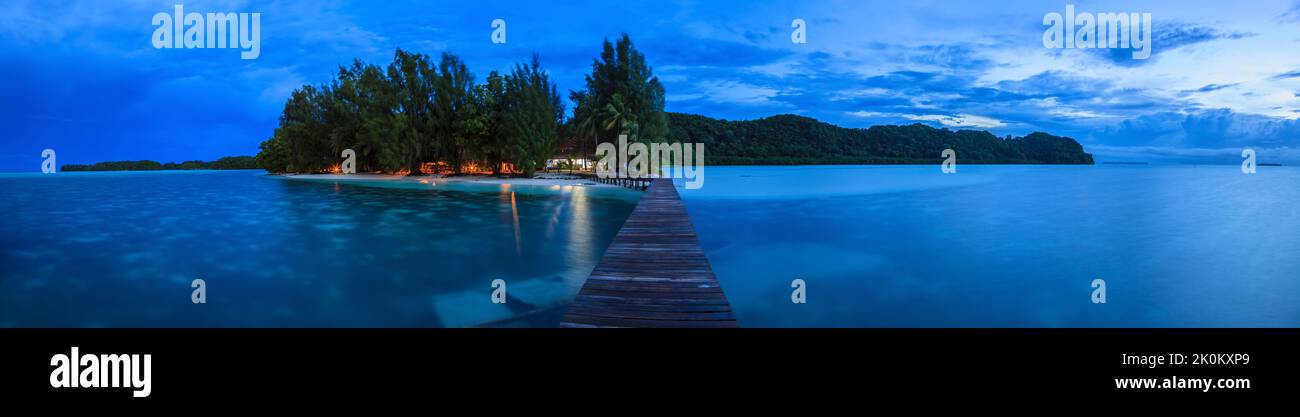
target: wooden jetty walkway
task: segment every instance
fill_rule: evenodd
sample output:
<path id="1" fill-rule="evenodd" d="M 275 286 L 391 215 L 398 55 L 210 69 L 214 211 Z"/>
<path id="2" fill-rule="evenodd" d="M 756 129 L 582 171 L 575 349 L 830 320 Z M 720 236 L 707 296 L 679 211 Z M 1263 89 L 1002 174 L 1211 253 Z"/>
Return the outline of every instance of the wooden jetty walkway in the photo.
<path id="1" fill-rule="evenodd" d="M 607 184 L 618 185 L 627 188 L 642 190 L 646 190 L 654 179 L 648 178 L 601 178 L 597 177 L 592 179 L 596 181 Z"/>
<path id="2" fill-rule="evenodd" d="M 739 327 L 731 308 L 700 246 L 688 214 L 671 179 L 654 179 L 583 286 L 561 323 L 561 327 Z"/>

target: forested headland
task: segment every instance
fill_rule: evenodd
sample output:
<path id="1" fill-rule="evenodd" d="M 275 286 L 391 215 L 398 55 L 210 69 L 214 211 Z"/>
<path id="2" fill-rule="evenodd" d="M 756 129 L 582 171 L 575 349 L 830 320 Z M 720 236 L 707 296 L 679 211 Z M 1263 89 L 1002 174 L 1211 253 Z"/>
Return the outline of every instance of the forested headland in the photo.
<path id="1" fill-rule="evenodd" d="M 727 121 L 692 114 L 669 113 L 669 142 L 696 142 L 705 144 L 707 163 L 715 165 L 834 164 L 935 164 L 940 162 L 943 149 L 954 149 L 959 163 L 984 164 L 1093 164 L 1093 158 L 1073 139 L 1037 132 L 1021 137 L 1000 138 L 986 131 L 940 129 L 921 124 L 901 125 L 879 125 L 864 129 L 841 127 L 806 117 L 794 115 L 780 115 L 749 121 Z"/>
<path id="2" fill-rule="evenodd" d="M 60 169 L 65 172 L 88 171 L 144 171 L 167 170 L 245 170 L 262 168 L 253 156 L 234 156 L 232 157 L 224 157 L 214 161 L 208 162 L 197 160 L 187 161 L 178 163 L 172 162 L 162 163 L 150 160 L 128 161 L 112 161 L 89 164 L 65 164 Z"/>

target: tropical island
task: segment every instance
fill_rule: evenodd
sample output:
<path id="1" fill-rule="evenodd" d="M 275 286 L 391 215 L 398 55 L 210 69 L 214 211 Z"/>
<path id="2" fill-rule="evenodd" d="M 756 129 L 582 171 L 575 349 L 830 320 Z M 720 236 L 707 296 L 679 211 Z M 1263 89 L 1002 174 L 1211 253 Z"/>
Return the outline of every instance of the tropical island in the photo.
<path id="1" fill-rule="evenodd" d="M 664 88 L 626 34 L 612 43 L 606 39 L 583 89 L 568 94 L 575 110 L 566 118 L 566 105 L 537 56 L 504 74 L 492 70 L 481 84 L 458 56 L 445 51 L 436 62 L 429 56 L 397 49 L 392 62 L 384 67 L 356 60 L 349 66 L 340 66 L 334 81 L 320 85 L 305 85 L 291 93 L 272 137 L 261 144 L 257 162 L 272 173 L 339 173 L 344 150 L 353 149 L 357 171 L 390 174 L 505 174 L 529 177 L 546 168 L 591 169 L 596 144 L 626 134 L 631 142 L 704 142 L 709 164 L 939 164 L 943 149 L 955 149 L 964 164 L 1093 164 L 1093 160 L 1075 140 L 1039 132 L 1020 137 L 1000 138 L 986 131 L 937 129 L 926 125 L 876 126 L 866 129 L 843 128 L 803 116 L 781 115 L 751 121 L 726 121 L 698 115 L 665 112 Z"/>
<path id="2" fill-rule="evenodd" d="M 938 164 L 944 149 L 953 149 L 964 164 L 1094 164 L 1093 158 L 1074 139 L 1038 132 L 1021 137 L 998 137 L 987 131 L 941 129 L 922 124 L 845 128 L 804 116 L 784 114 L 754 120 L 730 121 L 700 115 L 665 112 L 665 90 L 627 34 L 613 42 L 606 39 L 582 90 L 568 92 L 572 115 L 536 55 L 504 74 L 492 70 L 480 84 L 458 56 L 444 51 L 437 61 L 429 56 L 397 49 L 391 63 L 381 66 L 356 60 L 349 66 L 340 66 L 334 79 L 326 84 L 303 86 L 291 92 L 272 136 L 261 144 L 257 157 L 228 157 L 209 162 L 112 161 L 88 165 L 64 164 L 63 171 L 263 169 L 273 173 L 306 174 L 340 173 L 344 150 L 353 150 L 357 172 L 406 175 L 437 174 L 481 174 L 533 177 L 538 170 L 559 169 L 591 174 L 597 145 L 627 134 L 630 141 L 648 143 L 704 143 L 708 165 L 897 164 Z"/>
<path id="3" fill-rule="evenodd" d="M 85 171 L 147 171 L 170 170 L 238 170 L 263 169 L 253 156 L 233 156 L 225 157 L 209 162 L 195 160 L 178 163 L 172 162 L 162 163 L 150 160 L 128 161 L 110 161 L 91 164 L 63 164 L 61 170 L 66 172 Z"/>

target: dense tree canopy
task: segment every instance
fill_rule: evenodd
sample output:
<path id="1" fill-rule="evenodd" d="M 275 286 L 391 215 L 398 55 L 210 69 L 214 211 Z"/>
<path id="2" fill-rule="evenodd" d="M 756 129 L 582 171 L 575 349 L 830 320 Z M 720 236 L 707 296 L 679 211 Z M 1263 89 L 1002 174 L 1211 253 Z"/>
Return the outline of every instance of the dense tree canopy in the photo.
<path id="1" fill-rule="evenodd" d="M 866 129 L 844 128 L 803 116 L 781 115 L 747 121 L 727 121 L 691 114 L 668 113 L 670 130 L 666 141 L 705 143 L 708 164 L 928 164 L 940 162 L 943 149 L 954 149 L 961 163 L 990 164 L 1093 164 L 1093 159 L 1075 140 L 1039 132 L 1022 137 L 999 138 L 986 131 L 939 129 L 921 124 L 876 126 Z"/>
<path id="2" fill-rule="evenodd" d="M 575 104 L 573 117 L 566 129 L 567 134 L 574 138 L 582 138 L 582 150 L 594 151 L 595 143 L 601 141 L 614 142 L 619 134 L 625 134 L 635 141 L 661 141 L 668 134 L 668 121 L 664 111 L 665 103 L 665 90 L 646 62 L 645 56 L 635 49 L 629 36 L 624 33 L 615 43 L 605 40 L 600 57 L 593 61 L 591 73 L 585 77 L 586 89 L 570 92 L 570 98 Z"/>
<path id="3" fill-rule="evenodd" d="M 436 62 L 426 55 L 396 50 L 392 62 L 383 67 L 358 61 L 340 68 L 334 80 L 320 86 L 306 85 L 294 91 L 288 99 L 272 137 L 263 143 L 256 162 L 271 172 L 325 172 L 337 169 L 345 149 L 355 150 L 357 170 L 363 172 L 504 172 L 531 175 L 553 157 L 562 138 L 570 140 L 569 152 L 590 156 L 597 142 L 614 142 L 619 134 L 627 134 L 633 141 L 705 143 L 710 164 L 906 164 L 939 162 L 943 149 L 955 149 L 961 163 L 1092 164 L 1093 160 L 1075 140 L 1037 132 L 1023 137 L 999 138 L 985 131 L 939 129 L 920 124 L 875 126 L 867 129 L 843 128 L 802 116 L 781 115 L 750 121 L 730 121 L 664 111 L 664 89 L 626 33 L 614 42 L 605 41 L 582 90 L 571 91 L 568 97 L 574 104 L 573 117 L 566 121 L 564 103 L 535 55 L 530 62 L 517 64 L 507 75 L 492 71 L 481 84 L 457 56 L 444 52 Z"/>
<path id="4" fill-rule="evenodd" d="M 527 157 L 513 159 L 516 167 L 524 173 L 530 173 L 545 166 L 545 162 L 555 151 L 558 135 L 558 130 L 563 120 L 564 107 L 554 85 L 549 80 L 547 74 L 540 68 L 539 59 L 535 55 L 530 64 L 518 64 L 505 81 L 505 93 L 503 103 L 500 133 L 505 140 L 506 153 L 512 155 L 527 155 Z"/>
<path id="5" fill-rule="evenodd" d="M 61 169 L 68 172 L 81 171 L 140 171 L 163 170 L 196 170 L 200 169 L 227 170 L 257 169 L 261 167 L 253 156 L 235 156 L 233 157 L 224 157 L 212 162 L 194 161 L 160 163 L 155 161 L 146 160 L 134 161 L 116 161 L 102 162 L 88 165 L 70 164 L 63 165 Z"/>
<path id="6" fill-rule="evenodd" d="M 343 149 L 355 150 L 358 171 L 372 171 L 422 173 L 428 169 L 461 172 L 468 167 L 528 174 L 543 166 L 553 153 L 564 114 L 563 102 L 536 55 L 529 64 L 519 64 L 507 76 L 491 73 L 484 84 L 477 84 L 463 61 L 449 53 L 443 53 L 435 65 L 428 56 L 398 49 L 387 68 L 356 61 L 349 67 L 341 67 L 336 78 L 328 85 L 300 87 L 290 95 L 273 136 L 261 145 L 258 161 L 271 172 L 324 172 L 334 170 L 341 163 Z"/>

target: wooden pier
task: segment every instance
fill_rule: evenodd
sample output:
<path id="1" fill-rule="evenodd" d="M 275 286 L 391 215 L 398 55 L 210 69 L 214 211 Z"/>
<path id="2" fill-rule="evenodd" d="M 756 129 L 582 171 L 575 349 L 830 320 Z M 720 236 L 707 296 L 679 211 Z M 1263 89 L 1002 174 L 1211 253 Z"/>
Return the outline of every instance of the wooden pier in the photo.
<path id="1" fill-rule="evenodd" d="M 561 323 L 561 327 L 739 327 L 731 308 L 700 246 L 689 216 L 671 179 L 654 179 L 637 206 L 626 221 L 585 283 Z"/>
<path id="2" fill-rule="evenodd" d="M 654 179 L 648 178 L 617 178 L 619 177 L 602 178 L 596 177 L 594 180 L 601 183 L 610 184 L 638 190 L 647 190 Z"/>

